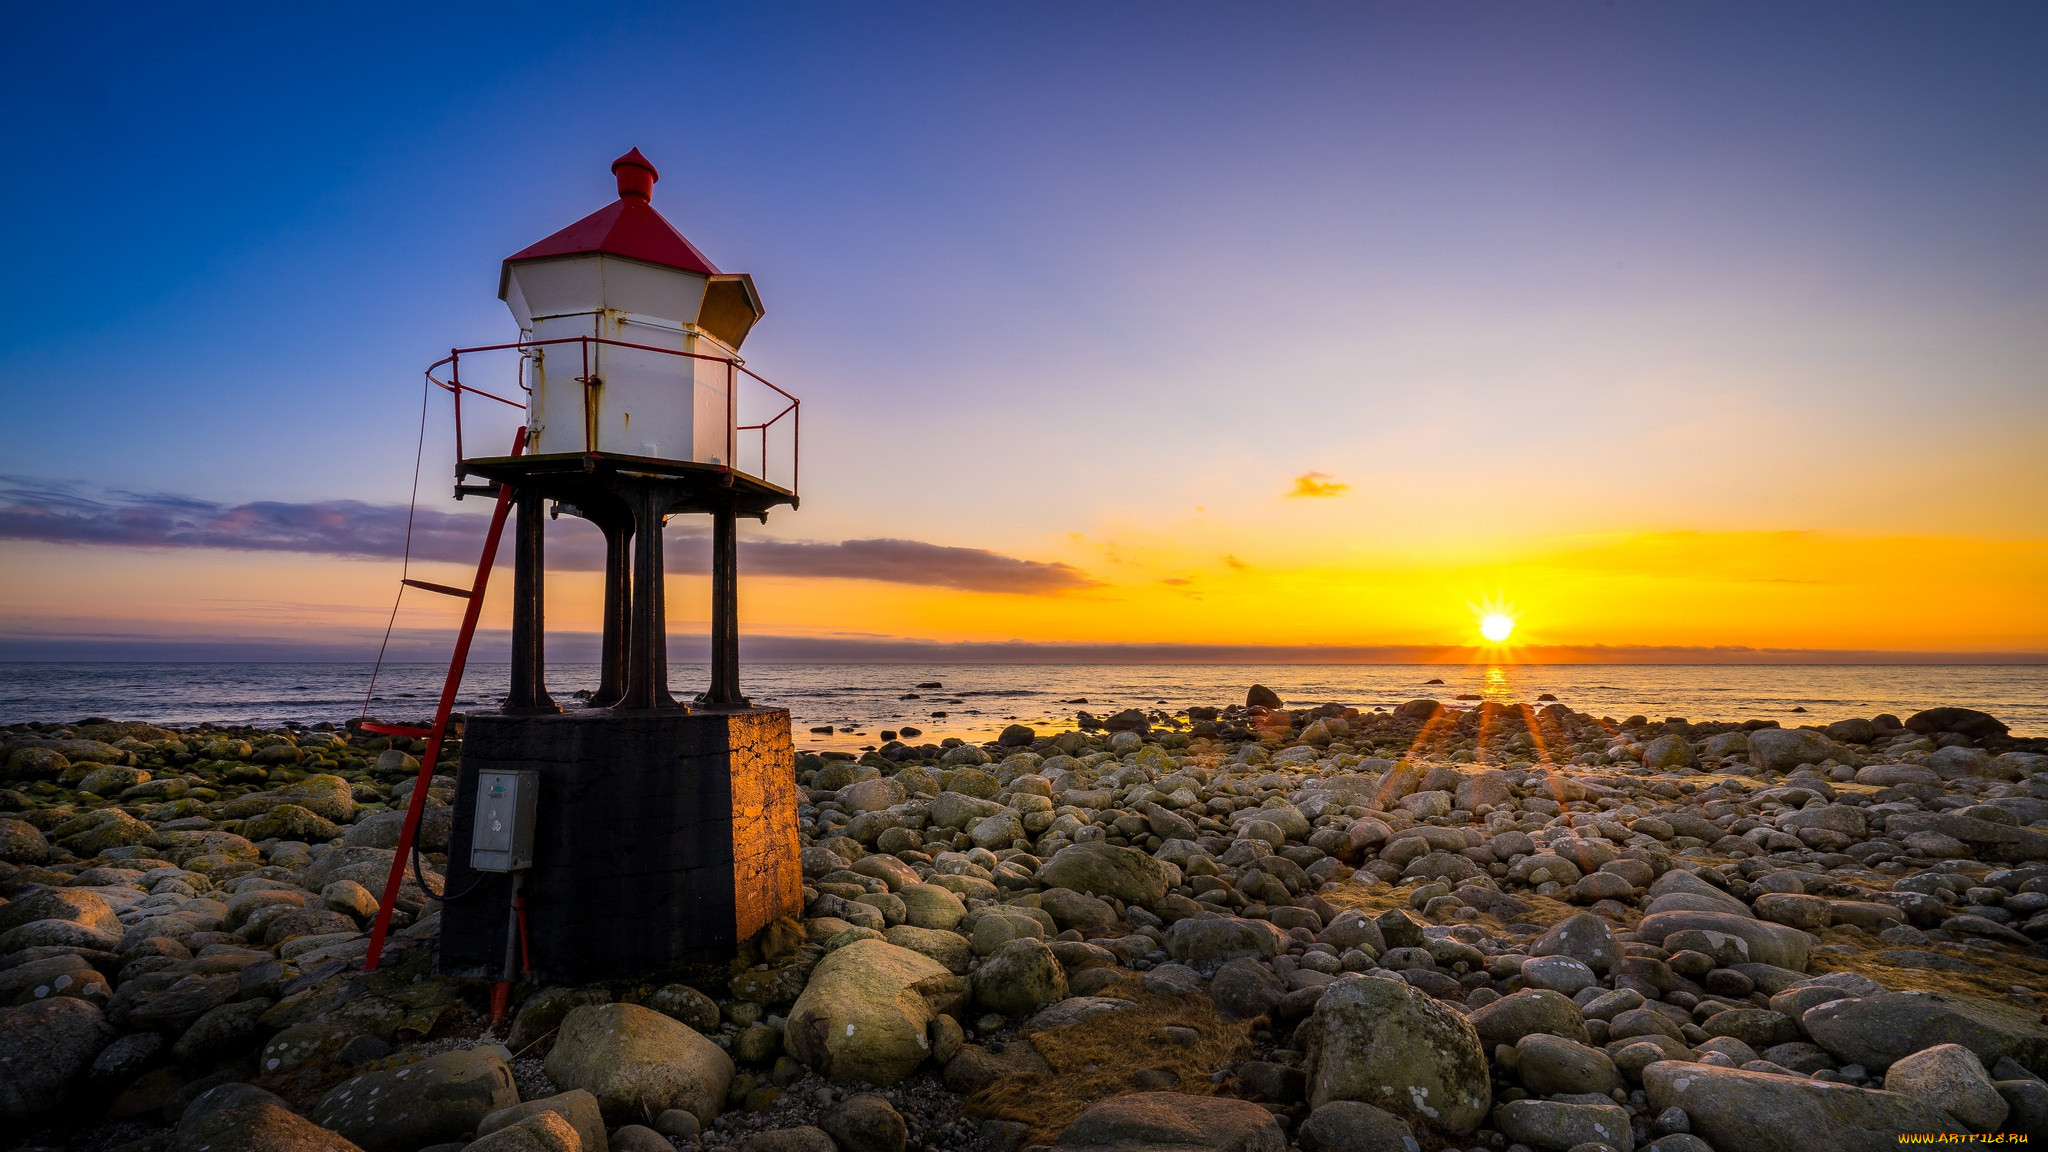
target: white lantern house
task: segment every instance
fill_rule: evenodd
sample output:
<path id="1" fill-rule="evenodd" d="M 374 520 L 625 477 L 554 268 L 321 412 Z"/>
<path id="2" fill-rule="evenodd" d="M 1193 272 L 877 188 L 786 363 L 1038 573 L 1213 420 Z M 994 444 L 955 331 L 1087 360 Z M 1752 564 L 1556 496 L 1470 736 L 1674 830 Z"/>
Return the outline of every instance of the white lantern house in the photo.
<path id="1" fill-rule="evenodd" d="M 605 208 L 505 260 L 499 294 L 515 317 L 527 348 L 529 454 L 603 454 L 718 467 L 732 466 L 735 407 L 732 394 L 740 345 L 763 311 L 750 276 L 722 274 L 650 205 L 656 171 L 636 149 L 613 163 L 620 198 Z"/>

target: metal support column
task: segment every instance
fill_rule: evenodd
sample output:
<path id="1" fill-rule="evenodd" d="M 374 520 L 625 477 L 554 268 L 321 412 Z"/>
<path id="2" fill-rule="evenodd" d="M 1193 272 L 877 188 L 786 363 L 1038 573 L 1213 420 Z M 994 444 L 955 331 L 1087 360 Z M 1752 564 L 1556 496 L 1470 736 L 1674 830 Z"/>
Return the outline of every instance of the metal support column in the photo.
<path id="1" fill-rule="evenodd" d="M 633 515 L 633 572 L 625 694 L 615 707 L 623 712 L 681 708 L 668 689 L 662 523 L 671 495 L 667 485 L 648 479 L 638 479 L 626 491 Z"/>
<path id="2" fill-rule="evenodd" d="M 514 496 L 516 512 L 510 691 L 504 707 L 511 713 L 553 713 L 561 710 L 549 694 L 545 685 L 544 620 L 544 557 L 542 497 L 531 489 L 521 489 Z"/>
<path id="3" fill-rule="evenodd" d="M 603 533 L 605 541 L 603 620 L 600 684 L 588 703 L 594 707 L 610 707 L 623 699 L 627 677 L 632 589 L 631 545 L 634 535 L 631 517 L 621 512 L 603 513 L 585 513 Z"/>
<path id="4" fill-rule="evenodd" d="M 727 500 L 714 509 L 711 572 L 711 667 L 709 688 L 698 700 L 708 707 L 745 708 L 751 703 L 739 692 L 738 660 L 737 549 L 736 512 L 732 502 Z"/>

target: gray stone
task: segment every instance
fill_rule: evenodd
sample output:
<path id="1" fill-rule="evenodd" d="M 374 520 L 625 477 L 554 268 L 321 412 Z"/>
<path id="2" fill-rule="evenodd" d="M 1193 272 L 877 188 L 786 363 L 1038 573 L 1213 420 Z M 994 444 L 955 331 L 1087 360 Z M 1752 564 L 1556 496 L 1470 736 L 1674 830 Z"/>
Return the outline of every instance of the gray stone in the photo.
<path id="1" fill-rule="evenodd" d="M 0 1116 L 19 1120 L 60 1104 L 68 1088 L 86 1072 L 114 1035 L 96 1006 L 75 997 L 55 997 L 0 1011 Z"/>
<path id="2" fill-rule="evenodd" d="M 1547 929 L 1529 948 L 1531 957 L 1563 956 L 1576 960 L 1595 973 L 1607 973 L 1620 960 L 1621 950 L 1607 921 L 1590 913 L 1579 913 Z"/>
<path id="3" fill-rule="evenodd" d="M 829 1110 L 820 1118 L 819 1126 L 833 1138 L 845 1152 L 904 1152 L 907 1140 L 907 1123 L 885 1097 L 869 1094 L 852 1095 Z"/>
<path id="4" fill-rule="evenodd" d="M 584 1146 L 577 1128 L 562 1114 L 548 1109 L 524 1115 L 517 1120 L 495 1129 L 463 1147 L 462 1152 L 580 1152 Z"/>
<path id="5" fill-rule="evenodd" d="M 290 1111 L 278 1097 L 252 1085 L 235 1083 L 220 1086 L 198 1095 L 184 1110 L 175 1129 L 175 1146 L 179 1152 L 362 1152 L 357 1144 Z"/>
<path id="6" fill-rule="evenodd" d="M 1217 972 L 1208 990 L 1219 1012 L 1228 1020 L 1246 1020 L 1266 1015 L 1273 1011 L 1287 994 L 1288 988 L 1264 965 L 1247 957 L 1224 964 Z"/>
<path id="7" fill-rule="evenodd" d="M 1995 1087 L 1975 1053 L 1959 1044 L 1947 1043 L 1925 1049 L 1893 1062 L 1884 1079 L 1885 1090 L 1901 1093 L 1942 1110 L 1976 1132 L 1995 1131 L 2006 1120 L 2008 1105 Z"/>
<path id="8" fill-rule="evenodd" d="M 510 1070 L 494 1046 L 440 1054 L 400 1068 L 375 1071 L 344 1082 L 327 1093 L 312 1112 L 312 1119 L 370 1152 L 411 1152 L 425 1145 L 467 1138 L 486 1115 L 519 1102 Z"/>
<path id="9" fill-rule="evenodd" d="M 2010 1004 L 1940 993 L 1915 991 L 1883 993 L 1856 999 L 1837 1000 L 1808 1009 L 1799 1022 L 1811 1038 L 1845 1064 L 1855 1063 L 1878 1072 L 1910 1054 L 1945 1043 L 1962 1044 L 1988 1065 L 2006 1056 L 2038 1075 L 2048 1071 L 2048 1031 L 2036 1013 Z"/>
<path id="10" fill-rule="evenodd" d="M 1121 1152 L 1283 1152 L 1288 1142 L 1271 1113 L 1249 1101 L 1165 1092 L 1142 1092 L 1115 1097 L 1090 1106 L 1063 1129 L 1054 1147 L 1065 1152 L 1077 1152 L 1082 1149 Z"/>
<path id="11" fill-rule="evenodd" d="M 866 939 L 840 947 L 821 960 L 788 1017 L 783 1043 L 793 1056 L 827 1078 L 889 1087 L 909 1074 L 929 1053 L 928 1027 L 934 1016 L 963 1008 L 965 982 L 931 958 L 877 939 Z"/>
<path id="12" fill-rule="evenodd" d="M 1479 1035 L 1467 1020 L 1438 1001 L 1400 981 L 1368 976 L 1345 979 L 1329 986 L 1298 1033 L 1296 1043 L 1305 1047 L 1310 1104 L 1317 1107 L 1337 1099 L 1361 1100 L 1408 1119 L 1452 1133 L 1474 1132 L 1491 1107 L 1491 1087 Z"/>
<path id="13" fill-rule="evenodd" d="M 1611 1058 L 1603 1051 L 1565 1038 L 1542 1033 L 1523 1036 L 1516 1044 L 1516 1072 L 1524 1087 L 1533 1094 L 1545 1096 L 1567 1093 L 1596 1093 L 1604 1095 L 1623 1085 Z"/>
<path id="14" fill-rule="evenodd" d="M 1672 933 L 1695 930 L 1735 937 L 1742 940 L 1751 960 L 1801 973 L 1807 968 L 1812 940 L 1805 932 L 1743 916 L 1717 912 L 1684 910 L 1656 912 L 1644 918 L 1636 932 L 1645 943 L 1660 944 Z"/>
<path id="15" fill-rule="evenodd" d="M 1615 1105 L 1543 1100 L 1516 1100 L 1502 1105 L 1493 1112 L 1494 1123 L 1507 1137 L 1543 1152 L 1566 1152 L 1580 1145 L 1594 1143 L 1607 1145 L 1619 1152 L 1633 1152 L 1634 1140 L 1627 1110 Z"/>
<path id="16" fill-rule="evenodd" d="M 1687 1113 L 1694 1133 L 1715 1148 L 1748 1152 L 1869 1152 L 1872 1148 L 1897 1146 L 1900 1134 L 1965 1132 L 1943 1112 L 1904 1095 L 1803 1078 L 1664 1060 L 1643 1069 L 1644 1090 L 1653 1111 L 1677 1106 Z"/>
<path id="17" fill-rule="evenodd" d="M 1299 1141 L 1305 1152 L 1420 1152 L 1420 1145 L 1406 1121 L 1386 1111 L 1358 1101 L 1335 1100 L 1315 1109 L 1301 1125 L 1298 1132 Z"/>
<path id="18" fill-rule="evenodd" d="M 1247 957 L 1258 959 L 1270 958 L 1284 946 L 1282 935 L 1270 922 L 1230 917 L 1191 919 L 1178 920 L 1167 932 L 1167 949 L 1172 958 L 1207 977 L 1232 960 Z"/>
<path id="19" fill-rule="evenodd" d="M 1524 1035 L 1546 1033 L 1583 1043 L 1589 1039 L 1580 1007 L 1568 998 L 1550 990 L 1530 989 L 1517 992 L 1472 1011 L 1469 1018 L 1487 1052 L 1500 1045 L 1516 1045 Z"/>
<path id="20" fill-rule="evenodd" d="M 1521 965 L 1520 976 L 1529 987 L 1551 990 L 1569 998 L 1583 990 L 1597 985 L 1598 977 L 1588 965 L 1568 956 L 1557 955 L 1532 957 Z"/>
<path id="21" fill-rule="evenodd" d="M 754 1132 L 741 1139 L 737 1145 L 738 1152 L 839 1152 L 832 1137 L 820 1128 L 809 1124 L 795 1127 Z"/>
<path id="22" fill-rule="evenodd" d="M 707 1124 L 721 1111 L 735 1071 L 731 1059 L 723 1049 L 689 1026 L 638 1004 L 612 1004 L 577 1007 L 564 1016 L 545 1064 L 548 1077 L 558 1088 L 588 1090 L 596 1099 L 607 1123 L 650 1121 L 669 1108 L 683 1108 Z"/>
<path id="23" fill-rule="evenodd" d="M 1749 756 L 1751 765 L 1769 771 L 1786 771 L 1803 764 L 1818 764 L 1830 759 L 1843 763 L 1854 763 L 1857 759 L 1854 753 L 1828 739 L 1820 733 L 1808 730 L 1781 729 L 1759 729 L 1750 733 Z"/>
<path id="24" fill-rule="evenodd" d="M 558 1113 L 571 1127 L 578 1138 L 582 1152 L 607 1152 L 608 1143 L 605 1123 L 598 1099 L 587 1090 L 575 1089 L 565 1092 L 513 1105 L 487 1115 L 478 1125 L 477 1134 L 481 1137 L 522 1122 L 540 1112 Z"/>
<path id="25" fill-rule="evenodd" d="M 1068 991 L 1064 969 L 1043 941 L 1033 938 L 1012 939 L 983 961 L 972 977 L 973 1000 L 977 1006 L 1009 1016 L 1025 1015 L 1043 1005 L 1064 999 Z"/>
<path id="26" fill-rule="evenodd" d="M 1094 896 L 1114 898 L 1126 904 L 1151 905 L 1164 896 L 1167 888 L 1165 871 L 1160 862 L 1142 852 L 1097 841 L 1071 844 L 1061 849 L 1039 869 L 1037 877 L 1040 884 L 1049 887 L 1065 887 Z"/>

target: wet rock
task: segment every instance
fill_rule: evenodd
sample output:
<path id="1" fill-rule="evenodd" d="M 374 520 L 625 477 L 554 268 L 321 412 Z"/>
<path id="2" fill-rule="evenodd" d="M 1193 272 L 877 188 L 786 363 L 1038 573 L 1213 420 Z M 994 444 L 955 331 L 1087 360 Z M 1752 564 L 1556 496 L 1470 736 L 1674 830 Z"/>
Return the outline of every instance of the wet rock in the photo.
<path id="1" fill-rule="evenodd" d="M 884 1088 L 904 1078 L 928 1053 L 928 1027 L 935 1014 L 958 1011 L 964 998 L 964 982 L 930 957 L 871 938 L 843 946 L 824 957 L 789 1015 L 783 1042 L 794 1057 L 821 1074 L 838 1081 L 860 1080 Z"/>
<path id="2" fill-rule="evenodd" d="M 1316 1108 L 1302 1124 L 1297 1135 L 1304 1152 L 1421 1152 L 1421 1147 L 1408 1124 L 1398 1116 L 1358 1101 L 1336 1100 Z"/>
<path id="3" fill-rule="evenodd" d="M 409 1152 L 429 1144 L 466 1139 L 486 1115 L 519 1102 L 510 1070 L 495 1047 L 443 1053 L 399 1068 L 371 1072 L 344 1082 L 327 1093 L 313 1110 L 312 1119 L 370 1152 Z"/>
<path id="4" fill-rule="evenodd" d="M 1854 999 L 1841 999 L 1806 1010 L 1799 1023 L 1813 1040 L 1845 1064 L 1859 1064 L 1876 1072 L 1911 1054 L 1941 1044 L 1961 1044 L 1988 1065 L 2007 1057 L 2038 1075 L 2048 1071 L 2048 1030 L 2036 1013 L 2010 1004 L 1940 993 L 1915 991 L 1885 993 Z"/>
<path id="5" fill-rule="evenodd" d="M 0 1116 L 17 1119 L 34 1115 L 58 1105 L 68 1088 L 83 1076 L 114 1035 L 97 1007 L 74 997 L 56 997 L 0 1011 Z"/>
<path id="6" fill-rule="evenodd" d="M 1061 1152 L 1200 1152 L 1283 1152 L 1288 1142 L 1270 1112 L 1248 1101 L 1162 1092 L 1142 1092 L 1117 1097 L 1092 1105 L 1062 1130 L 1054 1147 Z"/>
<path id="7" fill-rule="evenodd" d="M 1979 1132 L 1995 1131 L 2005 1120 L 2009 1109 L 1975 1054 L 1963 1045 L 1948 1043 L 1925 1049 L 1893 1062 L 1883 1081 L 1887 1091 L 1899 1092 L 1945 1112 L 1969 1128 Z"/>
<path id="8" fill-rule="evenodd" d="M 1305 1048 L 1310 1104 L 1317 1107 L 1337 1099 L 1356 1099 L 1445 1132 L 1473 1132 L 1491 1107 L 1491 1087 L 1478 1033 L 1464 1017 L 1403 982 L 1368 976 L 1330 984 L 1295 1040 Z"/>
<path id="9" fill-rule="evenodd" d="M 522 1122 L 540 1113 L 558 1114 L 568 1125 L 577 1137 L 581 1152 L 607 1152 L 608 1145 L 606 1128 L 599 1103 L 595 1096 L 586 1090 L 577 1089 L 518 1104 L 489 1114 L 478 1124 L 477 1135 L 482 1137 Z"/>
<path id="10" fill-rule="evenodd" d="M 1870 1148 L 1896 1146 L 1900 1135 L 1915 1133 L 1963 1133 L 1963 1129 L 1942 1112 L 1901 1094 L 1801 1078 L 1664 1060 L 1643 1069 L 1644 1092 L 1653 1111 L 1676 1107 L 1687 1113 L 1693 1132 L 1717 1149 L 1741 1149 L 1745 1152 L 1867 1152 Z"/>
<path id="11" fill-rule="evenodd" d="M 544 1062 L 548 1076 L 558 1088 L 587 1090 L 596 1097 L 605 1119 L 612 1124 L 651 1120 L 669 1108 L 683 1108 L 707 1125 L 721 1111 L 735 1071 L 727 1053 L 694 1029 L 660 1013 L 636 1004 L 614 1004 L 575 1007 L 561 1020 L 555 1045 Z"/>

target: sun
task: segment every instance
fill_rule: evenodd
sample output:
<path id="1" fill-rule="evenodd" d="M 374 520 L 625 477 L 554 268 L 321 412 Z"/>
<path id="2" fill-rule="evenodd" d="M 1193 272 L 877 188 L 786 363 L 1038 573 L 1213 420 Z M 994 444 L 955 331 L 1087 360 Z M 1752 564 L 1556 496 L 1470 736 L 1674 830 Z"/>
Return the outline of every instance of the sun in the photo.
<path id="1" fill-rule="evenodd" d="M 1484 615 L 1478 624 L 1481 636 L 1490 643 L 1499 644 L 1505 642 L 1514 631 L 1515 621 L 1511 616 L 1497 612 Z"/>

